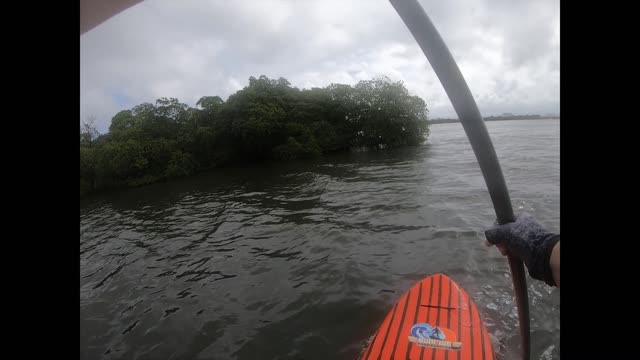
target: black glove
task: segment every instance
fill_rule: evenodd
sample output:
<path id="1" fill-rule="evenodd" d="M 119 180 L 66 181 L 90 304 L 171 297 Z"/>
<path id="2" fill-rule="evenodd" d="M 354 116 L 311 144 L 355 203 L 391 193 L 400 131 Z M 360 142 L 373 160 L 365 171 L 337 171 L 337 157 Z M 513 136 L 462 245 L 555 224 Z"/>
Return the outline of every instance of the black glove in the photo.
<path id="1" fill-rule="evenodd" d="M 504 246 L 510 255 L 513 255 L 523 260 L 532 278 L 543 281 L 551 286 L 556 286 L 550 266 L 550 259 L 553 248 L 559 240 L 559 234 L 555 234 L 547 231 L 527 213 L 523 213 L 518 215 L 515 222 L 497 226 L 485 231 L 486 238 L 492 244 L 496 245 L 500 244 Z"/>

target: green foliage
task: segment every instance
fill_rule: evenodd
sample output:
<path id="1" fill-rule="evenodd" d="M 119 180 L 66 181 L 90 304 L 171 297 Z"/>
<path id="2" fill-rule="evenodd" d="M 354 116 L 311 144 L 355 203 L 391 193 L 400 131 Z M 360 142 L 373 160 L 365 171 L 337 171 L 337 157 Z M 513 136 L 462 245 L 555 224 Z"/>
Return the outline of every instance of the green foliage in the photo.
<path id="1" fill-rule="evenodd" d="M 346 151 L 353 147 L 395 147 L 420 145 L 428 135 L 427 106 L 421 98 L 409 94 L 402 82 L 392 82 L 386 78 L 362 81 L 355 85 L 332 84 L 326 87 L 301 90 L 294 87 L 284 78 L 250 77 L 248 86 L 231 95 L 226 102 L 216 95 L 199 98 L 194 109 L 174 98 L 160 98 L 154 104 L 144 103 L 120 112 L 113 117 L 108 134 L 99 135 L 90 123 L 82 125 L 80 136 L 80 195 L 103 189 L 141 185 L 189 175 L 208 169 L 233 163 L 269 160 L 288 160 L 314 157 L 331 152 Z"/>

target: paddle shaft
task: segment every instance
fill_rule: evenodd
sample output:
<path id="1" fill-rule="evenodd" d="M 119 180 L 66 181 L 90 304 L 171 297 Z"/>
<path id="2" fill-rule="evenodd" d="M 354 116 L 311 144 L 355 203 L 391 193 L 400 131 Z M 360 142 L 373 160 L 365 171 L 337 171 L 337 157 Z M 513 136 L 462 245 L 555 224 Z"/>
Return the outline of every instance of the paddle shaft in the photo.
<path id="1" fill-rule="evenodd" d="M 437 30 L 417 0 L 390 0 L 392 5 L 400 16 L 423 51 L 443 86 L 464 128 L 480 167 L 494 207 L 498 223 L 504 224 L 515 220 L 509 195 L 497 156 L 484 122 L 476 103 L 454 59 Z M 508 256 L 516 298 L 520 328 L 522 360 L 530 360 L 530 332 L 528 296 L 523 262 L 512 256 Z"/>

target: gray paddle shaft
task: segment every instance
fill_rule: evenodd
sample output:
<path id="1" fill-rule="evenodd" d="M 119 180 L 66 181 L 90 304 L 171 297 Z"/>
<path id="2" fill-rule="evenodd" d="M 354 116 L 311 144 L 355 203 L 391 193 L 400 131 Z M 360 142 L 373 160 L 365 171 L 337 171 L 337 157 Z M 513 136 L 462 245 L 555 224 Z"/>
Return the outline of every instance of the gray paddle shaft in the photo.
<path id="1" fill-rule="evenodd" d="M 498 222 L 502 224 L 514 221 L 514 215 L 508 191 L 496 153 L 482 117 L 475 101 L 454 59 L 437 30 L 417 0 L 390 0 L 392 5 L 400 16 L 423 51 L 442 84 L 463 126 L 479 164 L 491 198 Z M 522 359 L 528 360 L 530 356 L 530 332 L 528 298 L 524 268 L 523 263 L 518 259 L 508 256 L 515 291 L 520 327 Z"/>

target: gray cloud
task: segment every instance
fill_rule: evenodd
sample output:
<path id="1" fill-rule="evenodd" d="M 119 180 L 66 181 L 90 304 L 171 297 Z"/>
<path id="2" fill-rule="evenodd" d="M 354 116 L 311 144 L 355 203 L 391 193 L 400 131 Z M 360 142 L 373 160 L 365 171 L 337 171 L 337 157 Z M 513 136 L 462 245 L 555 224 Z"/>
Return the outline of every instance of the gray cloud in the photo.
<path id="1" fill-rule="evenodd" d="M 404 81 L 411 92 L 424 98 L 433 117 L 451 116 L 455 114 L 443 89 L 423 54 L 388 1 L 203 1 L 146 0 L 109 20 L 81 37 L 81 121 L 95 114 L 100 131 L 105 131 L 117 111 L 164 96 L 177 98 L 192 105 L 203 95 L 219 95 L 224 98 L 246 85 L 249 76 L 287 77 L 297 87 L 324 86 L 332 82 L 350 83 L 380 75 Z M 422 1 L 420 1 L 449 46 L 472 90 L 484 115 L 504 112 L 525 113 L 559 112 L 559 2 L 553 1 L 478 0 Z"/>

